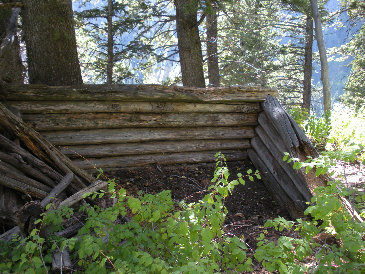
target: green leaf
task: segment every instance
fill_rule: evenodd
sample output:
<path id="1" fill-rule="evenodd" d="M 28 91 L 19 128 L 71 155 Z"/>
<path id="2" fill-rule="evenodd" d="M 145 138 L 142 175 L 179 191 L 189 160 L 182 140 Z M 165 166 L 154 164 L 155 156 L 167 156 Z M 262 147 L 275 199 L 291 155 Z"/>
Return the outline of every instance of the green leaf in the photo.
<path id="1" fill-rule="evenodd" d="M 91 193 L 93 192 L 88 192 L 84 194 L 83 193 L 82 197 L 85 198 L 93 194 Z"/>
<path id="2" fill-rule="evenodd" d="M 139 199 L 133 197 L 129 197 L 128 200 L 128 205 L 132 211 L 133 215 L 134 214 L 140 210 L 141 208 L 141 203 Z"/>

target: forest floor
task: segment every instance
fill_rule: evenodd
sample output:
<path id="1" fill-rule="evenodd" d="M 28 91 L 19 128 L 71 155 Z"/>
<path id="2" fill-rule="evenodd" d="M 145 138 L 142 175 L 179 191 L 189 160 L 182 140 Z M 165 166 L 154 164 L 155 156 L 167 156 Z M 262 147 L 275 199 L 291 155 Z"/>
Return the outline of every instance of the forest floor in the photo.
<path id="1" fill-rule="evenodd" d="M 151 166 L 135 169 L 117 171 L 109 174 L 111 178 L 115 178 L 117 183 L 122 187 L 126 189 L 130 195 L 136 194 L 140 191 L 147 193 L 156 193 L 166 190 L 171 190 L 172 198 L 177 201 L 195 202 L 203 198 L 206 192 L 207 187 L 211 184 L 215 167 L 214 163 L 210 164 L 171 165 L 167 166 Z M 268 239 L 275 240 L 284 234 L 290 236 L 286 232 L 278 232 L 273 229 L 265 229 L 264 225 L 267 220 L 275 218 L 279 216 L 289 218 L 288 213 L 280 208 L 266 189 L 262 181 L 255 180 L 252 182 L 246 179 L 246 185 L 237 185 L 232 194 L 226 199 L 225 204 L 228 210 L 224 229 L 228 235 L 235 235 L 244 239 L 248 247 L 247 254 L 253 257 L 257 242 L 256 238 L 264 231 Z M 230 180 L 237 179 L 236 173 L 246 174 L 247 169 L 255 170 L 250 161 L 242 161 L 240 162 L 228 162 L 228 167 L 231 175 Z M 256 262 L 255 273 L 266 273 Z"/>
<path id="2" fill-rule="evenodd" d="M 172 198 L 177 201 L 195 202 L 203 198 L 206 192 L 207 187 L 211 184 L 215 167 L 214 163 L 210 164 L 198 164 L 159 166 L 157 165 L 138 168 L 121 170 L 108 174 L 111 178 L 115 178 L 118 185 L 126 189 L 130 195 L 136 195 L 140 190 L 144 193 L 156 193 L 166 190 L 170 190 L 172 194 Z M 228 210 L 224 229 L 228 235 L 235 235 L 243 238 L 247 245 L 248 249 L 247 251 L 248 255 L 253 256 L 257 242 L 257 237 L 264 232 L 267 239 L 276 241 L 281 235 L 290 236 L 290 232 L 285 231 L 279 232 L 272 229 L 263 228 L 267 220 L 281 216 L 285 218 L 290 219 L 288 212 L 280 208 L 267 190 L 262 181 L 256 180 L 252 182 L 247 179 L 245 185 L 238 185 L 234 190 L 231 196 L 226 199 L 225 204 Z M 354 164 L 349 164 L 339 161 L 336 166 L 332 169 L 335 173 L 333 177 L 340 180 L 349 187 L 357 188 L 363 190 L 365 182 L 365 169 L 363 165 L 358 163 Z M 237 178 L 236 174 L 239 173 L 245 174 L 248 169 L 256 170 L 249 160 L 238 162 L 228 162 L 228 167 L 231 175 L 229 180 L 233 180 Z M 255 273 L 266 273 L 259 264 L 255 263 Z"/>

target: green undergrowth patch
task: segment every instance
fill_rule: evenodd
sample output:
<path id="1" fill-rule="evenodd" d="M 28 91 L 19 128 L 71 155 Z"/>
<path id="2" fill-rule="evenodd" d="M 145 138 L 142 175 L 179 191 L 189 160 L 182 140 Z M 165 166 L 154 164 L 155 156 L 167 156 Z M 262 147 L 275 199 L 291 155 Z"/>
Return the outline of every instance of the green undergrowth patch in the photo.
<path id="1" fill-rule="evenodd" d="M 242 238 L 227 236 L 223 230 L 223 225 L 227 212 L 224 202 L 237 184 L 245 184 L 245 179 L 253 180 L 253 176 L 260 178 L 259 173 L 248 170 L 246 175 L 238 174 L 238 180 L 229 181 L 229 173 L 224 156 L 218 152 L 216 156 L 217 162 L 212 183 L 203 199 L 197 202 L 188 204 L 184 202 L 177 204 L 172 200 L 170 191 L 163 191 L 155 195 L 139 193 L 136 197 L 128 196 L 125 189 L 117 187 L 114 181 L 110 181 L 107 193 L 117 200 L 114 206 L 105 209 L 87 204 L 79 209 L 87 214 L 87 220 L 85 224 L 78 232 L 77 236 L 70 239 L 52 236 L 46 239 L 40 237 L 37 229 L 33 230 L 30 236 L 21 241 L 1 245 L 0 272 L 19 272 L 40 273 L 50 271 L 52 255 L 55 251 L 67 249 L 70 253 L 80 272 L 97 273 L 115 272 L 125 273 L 207 273 L 225 271 L 240 272 L 251 271 L 252 259 L 247 257 L 245 243 Z M 53 232 L 62 229 L 62 219 L 69 216 L 71 209 L 49 210 L 39 222 Z M 88 193 L 93 199 L 104 197 L 105 192 L 101 191 L 97 193 Z"/>
<path id="2" fill-rule="evenodd" d="M 138 193 L 135 197 L 128 195 L 125 189 L 118 187 L 113 180 L 109 181 L 108 190 L 95 193 L 88 193 L 89 198 L 97 199 L 107 195 L 115 199 L 114 207 L 102 208 L 96 205 L 85 204 L 78 209 L 88 216 L 85 223 L 76 236 L 68 239 L 55 236 L 54 232 L 62 230 L 62 222 L 73 215 L 73 209 L 67 208 L 52 210 L 51 204 L 47 206 L 47 211 L 37 222 L 40 227 L 46 227 L 51 233 L 46 237 L 41 237 L 40 229 L 34 229 L 29 236 L 22 240 L 17 239 L 9 243 L 0 243 L 0 273 L 47 273 L 51 271 L 52 257 L 55 251 L 68 251 L 74 264 L 73 271 L 91 273 L 211 273 L 252 272 L 255 263 L 272 272 L 289 273 L 364 273 L 365 267 L 364 224 L 353 219 L 340 200 L 348 194 L 337 182 L 329 182 L 327 187 L 318 187 L 305 213 L 306 219 L 288 220 L 281 217 L 267 221 L 258 239 L 258 244 L 253 258 L 247 255 L 244 236 L 238 237 L 226 234 L 223 227 L 227 213 L 224 201 L 231 194 L 235 186 L 262 176 L 256 171 L 248 170 L 243 174 L 238 174 L 238 179 L 231 181 L 224 155 L 218 152 L 216 166 L 211 185 L 202 200 L 193 203 L 179 202 L 172 200 L 170 191 L 163 191 L 157 194 Z M 283 159 L 288 162 L 295 162 L 294 167 L 308 172 L 313 168 L 317 168 L 317 176 L 326 172 L 326 167 L 312 161 L 300 162 L 286 154 Z M 293 232 L 277 239 L 265 238 L 269 227 L 282 231 Z"/>

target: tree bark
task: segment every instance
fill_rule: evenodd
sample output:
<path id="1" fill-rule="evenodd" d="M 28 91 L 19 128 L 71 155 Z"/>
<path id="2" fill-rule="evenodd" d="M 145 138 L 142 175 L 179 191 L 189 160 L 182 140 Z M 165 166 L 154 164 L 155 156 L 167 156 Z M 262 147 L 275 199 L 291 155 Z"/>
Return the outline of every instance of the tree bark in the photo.
<path id="1" fill-rule="evenodd" d="M 321 66 L 321 77 L 323 88 L 324 113 L 327 114 L 331 109 L 331 89 L 329 79 L 329 70 L 324 39 L 322 31 L 322 24 L 321 19 L 319 15 L 318 8 L 318 4 L 317 0 L 311 0 L 311 6 L 313 17 L 315 24 L 315 33 L 320 56 Z"/>
<path id="2" fill-rule="evenodd" d="M 20 49 L 19 40 L 17 35 L 18 17 L 20 10 L 19 6 L 12 8 L 4 8 L 0 9 L 0 81 L 4 81 L 10 83 L 18 83 L 20 84 L 24 82 L 24 67 L 20 55 Z"/>
<path id="3" fill-rule="evenodd" d="M 182 81 L 184 86 L 199 87 L 205 87 L 205 84 L 203 68 L 203 62 L 201 46 L 201 41 L 199 35 L 197 16 L 198 0 L 175 0 L 176 14 L 176 21 L 178 42 L 178 46 L 182 76 Z"/>
<path id="4" fill-rule="evenodd" d="M 208 70 L 209 86 L 220 86 L 219 64 L 218 60 L 217 39 L 217 33 L 218 35 L 217 26 L 217 3 L 212 3 L 211 1 L 207 1 L 207 5 L 211 5 L 211 11 L 207 13 L 206 17 L 207 39 L 207 50 Z"/>
<path id="5" fill-rule="evenodd" d="M 312 56 L 313 34 L 313 19 L 309 16 L 307 16 L 306 21 L 305 47 L 305 51 L 304 56 L 305 54 L 304 73 L 304 77 L 303 98 L 303 108 L 307 110 L 308 112 L 308 116 L 310 113 L 311 95 L 311 91 L 312 69 Z"/>
<path id="6" fill-rule="evenodd" d="M 114 44 L 113 37 L 114 39 L 113 30 L 113 17 L 114 11 L 113 4 L 113 0 L 108 0 L 108 12 L 107 16 L 108 32 L 107 50 L 108 54 L 107 59 L 107 84 L 112 84 L 113 82 L 113 69 L 114 55 L 113 48 Z"/>
<path id="7" fill-rule="evenodd" d="M 61 85 L 82 84 L 82 79 L 77 52 L 71 0 L 44 1 L 32 0 L 23 0 L 24 5 L 22 14 L 23 22 L 24 38 L 27 49 L 27 54 L 29 78 L 29 82 L 38 84 L 41 83 L 51 85 Z"/>

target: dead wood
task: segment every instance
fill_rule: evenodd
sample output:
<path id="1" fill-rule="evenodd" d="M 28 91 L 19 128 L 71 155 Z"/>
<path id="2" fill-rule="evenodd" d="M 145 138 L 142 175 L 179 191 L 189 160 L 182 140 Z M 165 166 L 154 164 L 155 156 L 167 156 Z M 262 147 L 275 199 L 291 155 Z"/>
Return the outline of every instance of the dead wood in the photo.
<path id="1" fill-rule="evenodd" d="M 16 179 L 11 178 L 3 174 L 0 174 L 0 184 L 7 187 L 24 193 L 37 198 L 44 198 L 47 194 L 47 192 L 27 184 L 23 182 Z"/>
<path id="2" fill-rule="evenodd" d="M 41 201 L 41 205 L 42 207 L 46 207 L 46 205 L 50 203 L 52 199 L 56 199 L 59 195 L 60 193 L 66 189 L 73 179 L 74 175 L 73 173 L 70 173 L 66 175 L 54 189 Z"/>
<path id="3" fill-rule="evenodd" d="M 33 167 L 29 164 L 25 162 L 23 158 L 18 154 L 12 153 L 4 153 L 0 151 L 0 160 L 11 165 L 19 172 L 21 171 L 24 174 L 31 178 L 35 178 L 40 182 L 48 186 L 53 187 L 56 185 L 55 180 L 54 180 L 47 176 L 37 169 Z"/>
<path id="4" fill-rule="evenodd" d="M 306 160 L 308 156 L 315 158 L 319 155 L 310 141 L 293 119 L 282 107 L 277 99 L 269 95 L 262 105 L 263 112 L 259 114 L 258 121 L 259 125 L 255 129 L 257 136 L 251 139 L 251 143 L 253 150 L 249 150 L 249 156 L 256 167 L 264 172 L 263 177 L 269 190 L 279 203 L 288 209 L 292 217 L 296 215 L 302 215 L 307 206 L 311 202 L 311 198 L 314 194 L 313 190 L 319 186 L 326 186 L 328 181 L 332 179 L 327 176 L 316 177 L 313 170 L 307 174 L 303 170 L 293 171 L 293 165 L 283 161 L 284 152 L 288 152 L 292 158 L 297 158 L 301 161 Z M 351 205 L 345 198 L 339 197 L 340 200 L 349 214 L 356 220 L 362 222 L 361 218 Z M 294 213 L 290 212 L 295 207 Z"/>
<path id="5" fill-rule="evenodd" d="M 33 229 L 37 228 L 37 226 L 33 223 L 37 220 L 41 218 L 41 214 L 44 212 L 44 208 L 39 201 L 32 201 L 27 203 L 21 208 L 20 208 L 17 214 L 17 223 L 21 233 L 26 236 L 27 236 L 31 233 Z"/>
<path id="6" fill-rule="evenodd" d="M 7 138 L 0 134 L 0 148 L 4 151 L 8 153 L 13 153 L 13 159 L 17 159 L 21 163 L 25 163 L 28 165 L 41 172 L 52 179 L 58 181 L 62 179 L 62 175 L 58 172 L 53 169 L 48 165 L 44 162 L 26 150 L 19 146 L 14 143 Z M 10 157 L 3 157 L 5 162 Z M 11 161 L 7 162 L 11 164 Z M 1 115 L 0 118 L 1 120 Z"/>
<path id="7" fill-rule="evenodd" d="M 8 177 L 16 180 L 30 187 L 32 187 L 43 191 L 47 193 L 51 190 L 51 188 L 37 181 L 26 176 L 13 167 L 5 163 L 0 160 L 0 172 L 4 174 Z M 22 192 L 27 193 L 27 188 L 24 188 Z M 15 189 L 18 190 L 20 189 Z"/>
<path id="8" fill-rule="evenodd" d="M 72 206 L 83 199 L 84 199 L 84 195 L 91 192 L 91 193 L 99 191 L 99 190 L 107 188 L 108 183 L 106 181 L 102 181 L 98 180 L 86 188 L 83 189 L 64 200 L 60 203 L 59 207 L 66 206 L 66 207 L 70 207 Z"/>
<path id="9" fill-rule="evenodd" d="M 71 160 L 58 151 L 55 147 L 46 140 L 37 132 L 23 123 L 21 119 L 9 111 L 4 105 L 0 103 L 0 125 L 4 128 L 14 133 L 31 152 L 44 162 L 54 167 L 55 170 L 67 174 L 71 172 L 75 174 L 74 181 L 73 179 L 72 187 L 77 190 L 81 189 L 93 182 L 93 178 L 84 171 L 72 164 Z"/>
<path id="10" fill-rule="evenodd" d="M 70 271 L 72 268 L 72 264 L 68 250 L 67 251 L 67 248 L 61 251 L 57 251 L 53 254 L 52 267 L 52 271 L 60 272 L 61 273 L 64 271 Z"/>

